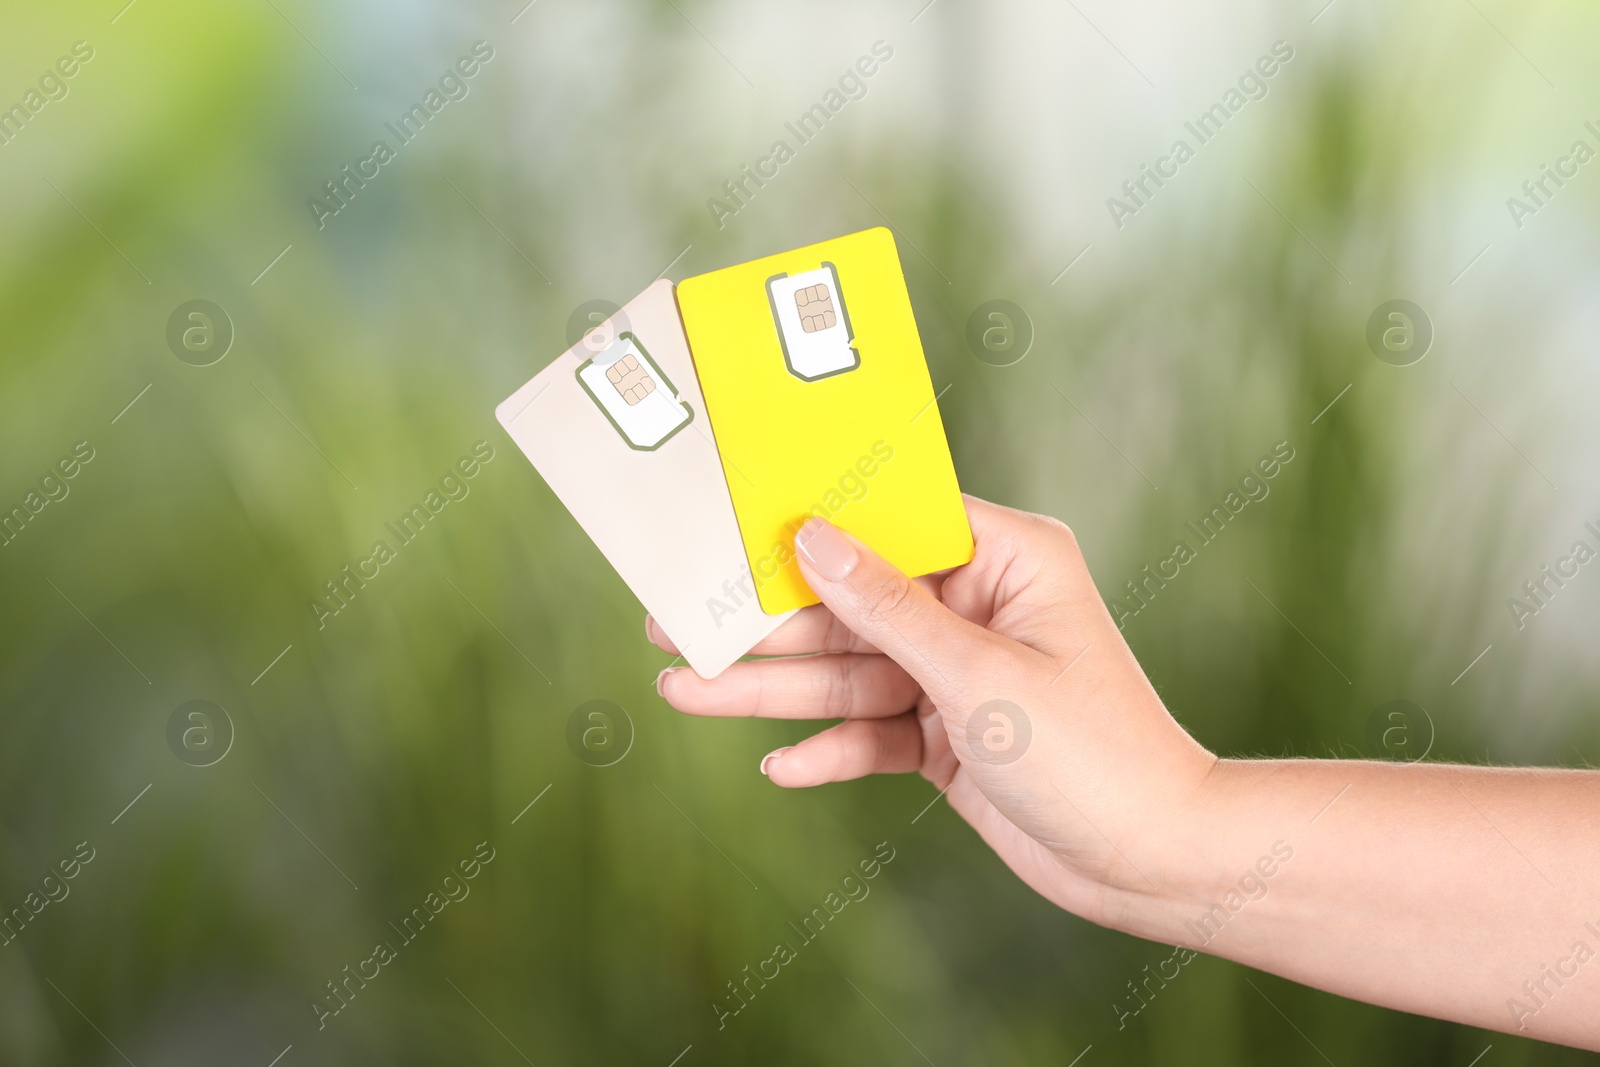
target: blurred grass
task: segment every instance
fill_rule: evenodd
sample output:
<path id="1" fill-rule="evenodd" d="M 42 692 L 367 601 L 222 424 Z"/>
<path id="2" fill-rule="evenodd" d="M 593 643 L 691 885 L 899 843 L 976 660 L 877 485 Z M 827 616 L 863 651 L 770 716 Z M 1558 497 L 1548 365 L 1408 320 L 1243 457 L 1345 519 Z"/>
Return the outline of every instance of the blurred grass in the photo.
<path id="1" fill-rule="evenodd" d="M 1477 234 L 1416 228 L 1453 164 L 1438 155 L 1470 123 L 1544 91 L 1479 25 L 1457 24 L 1453 52 L 1394 65 L 1424 16 L 1388 45 L 1371 17 L 1299 58 L 1240 145 L 1211 149 L 1126 232 L 1109 236 L 1098 207 L 1046 217 L 983 149 L 1023 105 L 984 97 L 983 21 L 971 12 L 930 11 L 912 37 L 899 14 L 834 11 L 850 33 L 800 32 L 782 59 L 736 54 L 769 91 L 749 95 L 677 11 L 541 4 L 511 28 L 507 8 L 215 7 L 145 1 L 124 12 L 9 11 L 0 53 L 13 95 L 78 37 L 92 38 L 98 56 L 1 157 L 1 502 L 15 502 L 75 440 L 91 439 L 99 455 L 1 556 L 0 903 L 13 904 L 81 839 L 99 856 L 0 957 L 0 1062 L 113 1062 L 159 1062 L 320 1063 L 669 1063 L 704 1063 L 918 1062 L 898 1028 L 936 1062 L 1066 1063 L 1092 1042 L 1094 1062 L 1306 1062 L 1309 1050 L 1229 964 L 1202 958 L 1122 1032 L 1110 1004 L 1167 950 L 1091 927 L 1036 900 L 953 817 L 920 779 L 871 781 L 785 795 L 754 772 L 760 755 L 807 732 L 799 723 L 695 721 L 668 713 L 651 686 L 666 658 L 645 645 L 638 605 L 496 425 L 490 409 L 559 350 L 570 309 L 594 296 L 624 301 L 687 244 L 677 277 L 884 221 L 902 228 L 906 273 L 963 484 L 972 493 L 1062 516 L 1079 532 L 1104 593 L 1116 592 L 1281 438 L 1298 458 L 1126 631 L 1175 715 L 1226 754 L 1359 752 L 1371 708 L 1402 695 L 1435 713 L 1438 758 L 1568 761 L 1595 739 L 1592 661 L 1553 636 L 1581 628 L 1595 594 L 1574 589 L 1541 647 L 1507 641 L 1499 602 L 1565 539 L 1582 487 L 1556 500 L 1450 390 L 1456 380 L 1485 397 L 1507 333 L 1533 347 L 1555 331 L 1516 290 L 1520 259 L 1479 264 L 1501 287 L 1460 299 L 1443 283 L 1476 249 Z M 1490 1037 L 1251 976 L 1335 1062 L 1466 1064 Z M 898 56 L 838 133 L 804 151 L 722 232 L 700 204 L 877 35 L 893 36 Z M 320 233 L 302 203 L 480 35 L 498 50 L 472 88 Z M 458 501 L 321 632 L 305 603 L 480 438 L 498 453 Z M 724 1031 L 708 1005 L 883 840 L 897 860 Z M 485 839 L 498 858 L 320 1033 L 309 1002 Z M 1408 293 L 1437 311 L 1438 352 L 1403 373 L 1375 362 L 1360 341 L 1372 305 Z M 1028 359 L 998 370 L 965 351 L 966 315 L 995 295 L 1022 303 L 1038 331 Z M 226 360 L 193 369 L 164 350 L 167 314 L 195 296 L 224 305 L 238 333 Z M 197 770 L 166 751 L 167 715 L 197 696 L 226 707 L 238 733 L 227 759 Z M 638 736 L 621 764 L 591 769 L 565 748 L 566 715 L 595 697 L 626 708 Z M 1588 443 L 1573 417 L 1506 425 L 1536 456 L 1577 456 Z M 771 15 L 704 3 L 684 11 L 725 46 Z M 1575 1055 L 1495 1035 L 1495 1063 L 1557 1064 Z M 1535 397 L 1568 369 L 1550 341 L 1510 398 Z M 1065 393 L 1162 488 L 1154 491 L 1051 386 Z M 1542 46 L 1580 15 L 1570 3 L 1541 12 Z M 1595 195 L 1577 183 L 1561 207 L 1592 223 Z M 1448 681 L 1490 639 L 1501 646 L 1457 689 Z M 1134 160 L 1110 133 L 1081 156 Z M 1097 247 L 1057 286 L 1048 281 L 1091 238 Z M 1061 96 L 1038 108 L 1137 107 Z M 1184 107 L 1225 82 L 1202 70 Z M 1427 516 L 1457 516 L 1441 540 Z"/>

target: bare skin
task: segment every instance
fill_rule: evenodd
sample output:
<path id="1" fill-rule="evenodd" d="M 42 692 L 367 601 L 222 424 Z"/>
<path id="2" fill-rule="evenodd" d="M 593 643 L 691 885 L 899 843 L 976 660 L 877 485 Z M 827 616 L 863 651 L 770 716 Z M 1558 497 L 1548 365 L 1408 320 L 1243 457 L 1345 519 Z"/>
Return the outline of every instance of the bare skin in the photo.
<path id="1" fill-rule="evenodd" d="M 762 761 L 762 770 L 780 787 L 807 787 L 879 773 L 921 773 L 1015 873 L 1044 897 L 1085 919 L 1145 938 L 1202 951 L 1373 1004 L 1600 1051 L 1600 772 L 1349 761 L 1219 759 L 1190 737 L 1165 709 L 1109 616 L 1070 530 L 1055 520 L 966 498 L 976 544 L 975 561 L 940 578 L 910 580 L 848 534 L 813 519 L 796 539 L 802 570 L 823 603 L 804 609 L 753 651 L 778 658 L 738 663 L 710 682 L 683 668 L 663 672 L 657 687 L 670 705 L 693 715 L 845 720 Z M 650 639 L 669 652 L 678 651 L 649 619 Z"/>

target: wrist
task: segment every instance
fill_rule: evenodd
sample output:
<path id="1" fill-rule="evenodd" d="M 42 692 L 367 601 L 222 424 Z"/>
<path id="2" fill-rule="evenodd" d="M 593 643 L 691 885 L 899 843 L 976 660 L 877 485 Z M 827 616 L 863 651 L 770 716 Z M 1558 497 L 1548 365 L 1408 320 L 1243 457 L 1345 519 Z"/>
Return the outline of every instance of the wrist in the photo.
<path id="1" fill-rule="evenodd" d="M 1168 774 L 1126 855 L 1127 862 L 1108 872 L 1105 888 L 1108 911 L 1103 924 L 1151 940 L 1204 951 L 1232 918 L 1266 895 L 1271 882 L 1293 858 L 1293 843 L 1267 829 L 1257 832 L 1241 814 L 1263 803 L 1264 763 L 1221 759 L 1201 749 L 1199 758 Z"/>
<path id="2" fill-rule="evenodd" d="M 1314 762 L 1217 759 L 1195 789 L 1171 807 L 1160 833 L 1152 839 L 1148 882 L 1141 880 L 1143 892 L 1123 898 L 1117 928 L 1147 939 L 1232 958 L 1248 958 L 1251 942 L 1282 917 L 1284 879 L 1297 869 L 1297 858 L 1316 819 L 1342 796 L 1339 776 L 1296 773 L 1315 766 Z"/>

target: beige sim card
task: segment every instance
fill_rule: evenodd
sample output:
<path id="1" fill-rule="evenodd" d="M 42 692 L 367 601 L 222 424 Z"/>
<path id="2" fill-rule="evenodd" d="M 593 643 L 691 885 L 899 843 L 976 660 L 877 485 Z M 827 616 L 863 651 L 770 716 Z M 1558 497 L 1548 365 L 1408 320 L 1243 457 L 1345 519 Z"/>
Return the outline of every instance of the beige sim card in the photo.
<path id="1" fill-rule="evenodd" d="M 496 417 L 588 535 L 701 677 L 715 677 L 793 614 L 766 615 L 757 600 L 744 547 L 678 313 L 671 281 L 656 282 L 496 407 Z"/>

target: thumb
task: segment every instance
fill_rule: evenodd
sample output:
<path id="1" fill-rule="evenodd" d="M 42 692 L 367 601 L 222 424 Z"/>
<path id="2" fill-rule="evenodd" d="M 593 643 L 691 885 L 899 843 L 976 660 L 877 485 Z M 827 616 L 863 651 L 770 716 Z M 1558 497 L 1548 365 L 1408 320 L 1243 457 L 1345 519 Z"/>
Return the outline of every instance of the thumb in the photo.
<path id="1" fill-rule="evenodd" d="M 808 584 L 835 616 L 855 633 L 892 658 L 916 680 L 938 706 L 965 706 L 970 688 L 1005 651 L 1006 640 L 958 615 L 856 538 L 815 516 L 795 536 L 796 555 Z"/>

